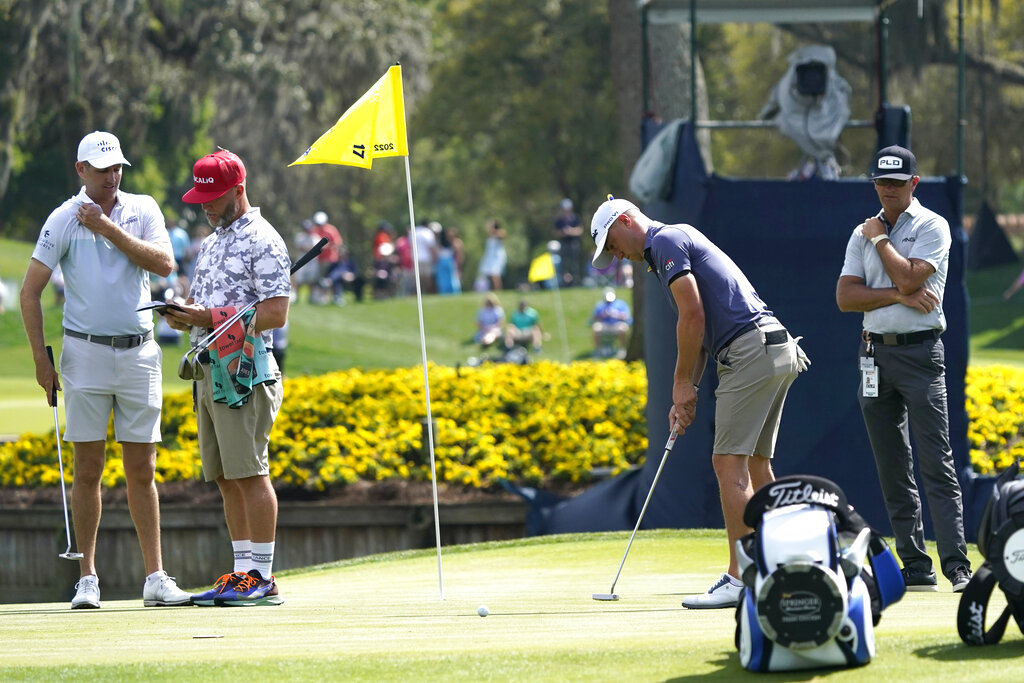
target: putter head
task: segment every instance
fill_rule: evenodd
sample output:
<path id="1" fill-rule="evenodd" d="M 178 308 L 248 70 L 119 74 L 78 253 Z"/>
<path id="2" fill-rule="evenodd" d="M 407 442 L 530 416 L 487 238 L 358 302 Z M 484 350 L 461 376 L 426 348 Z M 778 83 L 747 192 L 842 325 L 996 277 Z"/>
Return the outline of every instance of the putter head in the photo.
<path id="1" fill-rule="evenodd" d="M 614 593 L 596 593 L 592 595 L 592 599 L 600 601 L 615 601 L 619 600 L 619 595 Z"/>
<path id="2" fill-rule="evenodd" d="M 79 560 L 83 558 L 83 554 L 78 552 L 71 552 L 70 551 L 59 554 L 59 558 L 70 560 Z"/>

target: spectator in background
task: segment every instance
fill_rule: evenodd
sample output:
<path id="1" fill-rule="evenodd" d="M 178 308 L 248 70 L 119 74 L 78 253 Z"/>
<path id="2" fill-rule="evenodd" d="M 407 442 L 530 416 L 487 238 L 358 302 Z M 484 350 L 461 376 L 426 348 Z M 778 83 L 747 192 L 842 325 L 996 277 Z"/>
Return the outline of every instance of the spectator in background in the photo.
<path id="1" fill-rule="evenodd" d="M 505 330 L 505 344 L 507 349 L 511 349 L 517 346 L 530 346 L 535 354 L 541 350 L 543 333 L 539 320 L 539 313 L 533 308 L 529 306 L 527 300 L 521 299 L 516 310 L 509 316 L 509 322 Z"/>
<path id="2" fill-rule="evenodd" d="M 395 250 L 398 268 L 398 277 L 397 288 L 399 296 L 408 296 L 415 293 L 415 274 L 413 258 L 413 249 L 410 235 L 411 230 L 395 240 Z"/>
<path id="3" fill-rule="evenodd" d="M 6 293 L 6 287 L 3 282 L 2 278 L 0 278 L 0 314 L 3 314 L 5 312 L 4 305 L 4 300 Z"/>
<path id="4" fill-rule="evenodd" d="M 433 230 L 427 225 L 422 224 L 415 227 L 413 237 L 416 241 L 416 250 L 415 255 L 418 260 L 420 287 L 423 294 L 435 293 L 434 273 L 438 257 L 438 246 Z"/>
<path id="5" fill-rule="evenodd" d="M 306 287 L 308 291 L 308 303 L 314 304 L 314 292 L 319 275 L 317 267 L 302 268 L 291 276 L 292 288 L 290 297 L 291 301 L 298 301 L 301 297 L 301 288 Z M 315 225 L 311 219 L 304 219 L 300 229 L 295 235 L 292 242 L 291 258 L 294 263 L 315 246 L 319 239 L 314 232 Z"/>
<path id="6" fill-rule="evenodd" d="M 459 280 L 454 248 L 452 238 L 449 230 L 444 228 L 439 222 L 434 221 L 429 224 L 430 229 L 434 232 L 438 247 L 438 253 L 435 277 L 438 293 L 443 294 L 461 293 L 461 284 Z"/>
<path id="7" fill-rule="evenodd" d="M 507 254 L 505 249 L 504 240 L 506 235 L 504 230 L 497 219 L 491 218 L 486 225 L 487 235 L 479 267 L 479 273 L 475 285 L 476 291 L 485 291 L 489 289 L 499 292 L 502 288 L 502 279 L 507 263 Z"/>
<path id="8" fill-rule="evenodd" d="M 271 351 L 281 373 L 284 374 L 284 366 L 287 346 L 288 344 L 288 321 L 286 320 L 283 326 L 271 329 L 273 345 Z"/>
<path id="9" fill-rule="evenodd" d="M 561 246 L 560 252 L 562 260 L 561 285 L 564 287 L 581 284 L 580 268 L 581 250 L 580 246 L 583 229 L 579 217 L 573 210 L 573 203 L 571 199 L 563 198 L 560 204 L 559 212 L 554 222 L 554 233 Z"/>
<path id="10" fill-rule="evenodd" d="M 196 224 L 193 228 L 185 262 L 186 266 L 186 271 L 185 273 L 190 283 L 194 274 L 195 260 L 202 243 L 211 232 L 207 223 Z"/>
<path id="11" fill-rule="evenodd" d="M 486 349 L 494 344 L 502 335 L 505 318 L 504 312 L 497 297 L 494 293 L 487 293 L 484 298 L 481 307 L 478 311 L 476 319 L 478 329 L 474 340 L 481 345 L 481 349 Z"/>
<path id="12" fill-rule="evenodd" d="M 373 298 L 378 299 L 389 298 L 395 294 L 395 282 L 397 275 L 398 256 L 395 251 L 394 236 L 394 228 L 388 221 L 382 221 L 378 226 L 375 240 L 373 266 Z"/>
<path id="13" fill-rule="evenodd" d="M 338 259 L 327 274 L 333 298 L 333 302 L 340 307 L 345 304 L 344 294 L 346 290 L 353 293 L 356 302 L 363 302 L 363 289 L 365 285 L 365 280 L 347 247 L 343 245 L 338 248 Z"/>
<path id="14" fill-rule="evenodd" d="M 50 283 L 54 288 L 55 306 L 63 306 L 65 302 L 65 283 L 61 266 L 58 263 L 53 270 L 50 277 Z"/>
<path id="15" fill-rule="evenodd" d="M 460 237 L 458 228 L 454 226 L 449 226 L 447 230 L 452 247 L 455 263 L 455 282 L 458 287 L 457 292 L 461 293 L 462 289 L 462 274 L 464 269 L 465 259 L 465 247 L 463 242 Z"/>
<path id="16" fill-rule="evenodd" d="M 176 272 L 183 277 L 187 274 L 187 263 L 191 239 L 184 227 L 184 221 L 173 222 L 167 221 L 168 233 L 170 239 L 172 251 L 176 266 Z"/>
<path id="17" fill-rule="evenodd" d="M 326 284 L 329 272 L 338 259 L 338 249 L 343 243 L 342 237 L 336 227 L 328 222 L 328 215 L 323 211 L 317 211 L 313 217 L 314 229 L 313 227 L 314 244 L 323 238 L 327 238 L 328 242 L 317 257 L 317 280 L 311 287 L 311 303 L 327 303 L 329 296 L 329 288 Z"/>
<path id="18" fill-rule="evenodd" d="M 614 289 L 609 287 L 604 290 L 602 299 L 594 308 L 591 318 L 595 356 L 600 357 L 624 357 L 628 341 L 628 336 L 632 320 L 630 308 L 626 302 L 618 299 Z"/>

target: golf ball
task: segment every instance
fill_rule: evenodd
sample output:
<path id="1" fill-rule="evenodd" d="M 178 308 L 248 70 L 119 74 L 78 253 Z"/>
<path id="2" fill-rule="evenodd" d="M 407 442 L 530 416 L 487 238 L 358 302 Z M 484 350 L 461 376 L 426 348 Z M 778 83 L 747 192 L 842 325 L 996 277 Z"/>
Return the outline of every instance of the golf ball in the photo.
<path id="1" fill-rule="evenodd" d="M 489 610 L 487 606 L 482 605 L 478 607 L 477 612 L 479 616 L 484 617 L 488 616 Z"/>

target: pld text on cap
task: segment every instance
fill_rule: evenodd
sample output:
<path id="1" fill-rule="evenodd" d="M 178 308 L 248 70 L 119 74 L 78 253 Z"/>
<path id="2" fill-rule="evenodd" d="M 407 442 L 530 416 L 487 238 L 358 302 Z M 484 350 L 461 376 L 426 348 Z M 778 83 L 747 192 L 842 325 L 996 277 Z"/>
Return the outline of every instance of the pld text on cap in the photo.
<path id="1" fill-rule="evenodd" d="M 870 175 L 870 179 L 889 178 L 899 180 L 908 180 L 917 174 L 917 165 L 916 158 L 910 150 L 896 145 L 880 149 L 875 156 Z"/>

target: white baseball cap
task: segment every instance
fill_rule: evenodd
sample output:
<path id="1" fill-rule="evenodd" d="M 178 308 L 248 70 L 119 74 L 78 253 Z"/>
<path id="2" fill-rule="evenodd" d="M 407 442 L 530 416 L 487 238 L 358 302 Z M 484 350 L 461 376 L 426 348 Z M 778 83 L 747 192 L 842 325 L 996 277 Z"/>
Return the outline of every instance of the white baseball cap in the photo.
<path id="1" fill-rule="evenodd" d="M 111 133 L 98 131 L 94 131 L 83 138 L 79 144 L 77 158 L 77 162 L 87 162 L 96 169 L 105 169 L 118 164 L 131 165 L 123 156 L 118 138 Z"/>
<path id="2" fill-rule="evenodd" d="M 591 221 L 591 235 L 595 242 L 596 248 L 592 263 L 595 268 L 602 269 L 609 266 L 614 256 L 604 252 L 605 245 L 609 229 L 620 215 L 629 211 L 638 209 L 635 205 L 627 200 L 614 198 L 609 194 L 607 200 L 598 207 Z"/>

